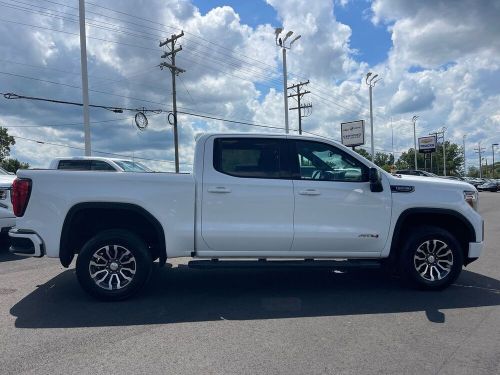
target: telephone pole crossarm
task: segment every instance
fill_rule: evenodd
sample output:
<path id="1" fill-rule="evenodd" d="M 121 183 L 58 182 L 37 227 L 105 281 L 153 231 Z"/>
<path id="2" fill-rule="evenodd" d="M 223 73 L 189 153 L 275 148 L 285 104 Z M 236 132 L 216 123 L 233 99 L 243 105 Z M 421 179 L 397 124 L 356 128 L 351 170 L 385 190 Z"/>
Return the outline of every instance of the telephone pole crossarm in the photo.
<path id="1" fill-rule="evenodd" d="M 186 70 L 178 67 L 174 66 L 173 65 L 166 62 L 163 62 L 159 64 L 160 68 L 160 69 L 167 68 L 176 72 L 176 75 L 180 74 L 178 73 L 182 73 L 186 72 Z"/>

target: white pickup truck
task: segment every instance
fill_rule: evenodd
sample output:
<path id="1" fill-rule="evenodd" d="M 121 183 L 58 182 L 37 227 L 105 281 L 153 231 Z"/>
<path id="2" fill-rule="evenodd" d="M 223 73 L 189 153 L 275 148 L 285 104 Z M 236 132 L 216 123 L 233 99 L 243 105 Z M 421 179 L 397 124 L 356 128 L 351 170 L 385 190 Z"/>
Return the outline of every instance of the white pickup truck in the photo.
<path id="1" fill-rule="evenodd" d="M 63 266 L 68 267 L 77 253 L 76 274 L 83 289 L 95 297 L 110 300 L 124 299 L 135 293 L 146 283 L 156 259 L 163 266 L 167 258 L 184 257 L 198 258 L 188 263 L 193 267 L 285 266 L 336 267 L 344 263 L 351 266 L 383 263 L 415 286 L 427 289 L 443 289 L 457 278 L 463 266 L 478 258 L 483 247 L 483 220 L 477 212 L 478 192 L 468 183 L 437 178 L 390 175 L 351 150 L 333 141 L 303 136 L 258 134 L 204 134 L 197 139 L 193 174 L 151 173 L 110 173 L 91 171 L 20 170 L 13 186 L 12 199 L 18 225 L 10 231 L 13 253 L 30 256 L 59 258 Z"/>

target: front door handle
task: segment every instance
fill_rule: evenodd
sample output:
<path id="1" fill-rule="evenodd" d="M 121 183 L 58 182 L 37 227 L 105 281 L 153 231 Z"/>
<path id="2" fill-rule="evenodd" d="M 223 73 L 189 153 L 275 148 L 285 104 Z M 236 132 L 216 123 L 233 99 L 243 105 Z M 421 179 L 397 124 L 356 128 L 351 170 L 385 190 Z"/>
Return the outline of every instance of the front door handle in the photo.
<path id="1" fill-rule="evenodd" d="M 300 196 L 301 195 L 305 195 L 312 196 L 319 195 L 321 194 L 320 191 L 319 191 L 315 189 L 307 189 L 299 191 Z"/>
<path id="2" fill-rule="evenodd" d="M 231 191 L 230 189 L 222 186 L 216 186 L 218 187 L 208 188 L 207 190 L 208 192 L 215 193 L 230 193 Z"/>

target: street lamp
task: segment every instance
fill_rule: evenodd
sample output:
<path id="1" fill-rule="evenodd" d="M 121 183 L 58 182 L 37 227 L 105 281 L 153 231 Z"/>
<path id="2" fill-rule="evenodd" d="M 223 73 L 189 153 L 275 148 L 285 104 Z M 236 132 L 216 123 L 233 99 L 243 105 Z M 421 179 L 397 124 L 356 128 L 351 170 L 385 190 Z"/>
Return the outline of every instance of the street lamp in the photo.
<path id="1" fill-rule="evenodd" d="M 465 143 L 466 136 L 467 135 L 463 135 L 463 156 L 464 172 L 464 176 L 467 176 L 466 161 Z"/>
<path id="2" fill-rule="evenodd" d="M 378 77 L 378 74 L 373 75 L 373 73 L 369 71 L 366 75 L 365 83 L 369 86 L 370 109 L 370 117 L 371 139 L 371 157 L 372 163 L 374 160 L 374 140 L 373 119 L 372 97 L 372 92 L 373 88 L 377 82 L 381 80 L 382 78 L 375 79 Z"/>
<path id="3" fill-rule="evenodd" d="M 296 36 L 286 47 L 286 40 L 293 35 L 293 31 L 288 31 L 283 39 L 279 36 L 283 33 L 283 28 L 275 28 L 275 41 L 276 45 L 282 49 L 283 59 L 283 85 L 285 116 L 285 133 L 289 133 L 288 108 L 287 85 L 287 73 L 286 54 L 286 50 L 291 48 L 293 43 L 297 41 L 301 36 L 301 35 Z"/>
<path id="4" fill-rule="evenodd" d="M 444 176 L 447 176 L 446 169 L 446 150 L 445 137 L 445 133 L 447 129 L 445 126 L 443 126 L 441 131 L 443 136 L 443 172 Z"/>
<path id="5" fill-rule="evenodd" d="M 491 145 L 492 147 L 492 177 L 494 180 L 495 176 L 495 160 L 494 155 L 495 151 L 494 147 L 500 145 L 497 143 L 495 143 Z"/>
<path id="6" fill-rule="evenodd" d="M 414 162 L 415 170 L 419 169 L 418 168 L 417 161 L 417 150 L 416 131 L 416 122 L 419 117 L 415 115 L 415 116 L 412 117 L 413 126 L 414 138 Z"/>

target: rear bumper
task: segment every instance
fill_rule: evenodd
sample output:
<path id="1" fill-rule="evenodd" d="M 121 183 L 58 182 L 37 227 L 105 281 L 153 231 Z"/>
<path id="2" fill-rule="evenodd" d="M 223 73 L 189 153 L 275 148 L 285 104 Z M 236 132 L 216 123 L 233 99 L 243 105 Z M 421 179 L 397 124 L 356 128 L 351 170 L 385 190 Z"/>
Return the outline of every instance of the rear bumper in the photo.
<path id="1" fill-rule="evenodd" d="M 9 236 L 11 241 L 11 245 L 9 251 L 17 255 L 25 256 L 38 257 L 42 257 L 45 252 L 45 248 L 42 239 L 35 232 L 22 230 L 14 228 L 9 231 Z"/>
<path id="2" fill-rule="evenodd" d="M 3 217 L 5 218 L 0 218 L 0 232 L 5 232 L 10 230 L 10 228 L 14 227 L 16 223 L 16 218 L 14 217 Z"/>
<path id="3" fill-rule="evenodd" d="M 484 242 L 480 242 L 476 243 L 477 242 L 470 242 L 469 245 L 468 258 L 471 258 L 475 260 L 475 259 L 479 257 L 481 253 L 484 246 Z"/>

